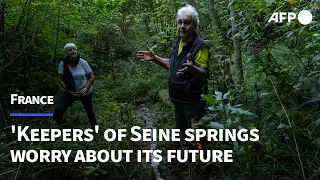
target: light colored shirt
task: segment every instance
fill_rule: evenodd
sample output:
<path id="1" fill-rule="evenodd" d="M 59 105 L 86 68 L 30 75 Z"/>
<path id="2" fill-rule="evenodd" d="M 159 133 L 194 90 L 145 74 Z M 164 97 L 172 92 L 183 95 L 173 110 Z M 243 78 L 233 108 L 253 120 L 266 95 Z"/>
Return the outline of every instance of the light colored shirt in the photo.
<path id="1" fill-rule="evenodd" d="M 89 65 L 84 59 L 80 58 L 79 62 L 77 66 L 73 68 L 69 65 L 68 66 L 71 73 L 75 82 L 76 91 L 78 91 L 84 88 L 88 80 L 88 78 L 87 76 L 92 70 Z M 63 74 L 64 65 L 63 61 L 61 61 L 58 68 L 58 74 L 64 75 Z M 91 87 L 87 90 L 86 95 L 91 93 L 93 89 L 92 84 Z"/>
<path id="2" fill-rule="evenodd" d="M 195 57 L 195 60 L 194 61 L 196 66 L 201 67 L 207 67 L 207 63 L 208 59 L 209 51 L 207 47 L 202 47 L 198 52 Z M 178 56 L 182 51 L 183 47 L 182 45 L 182 41 L 180 40 L 178 51 Z"/>

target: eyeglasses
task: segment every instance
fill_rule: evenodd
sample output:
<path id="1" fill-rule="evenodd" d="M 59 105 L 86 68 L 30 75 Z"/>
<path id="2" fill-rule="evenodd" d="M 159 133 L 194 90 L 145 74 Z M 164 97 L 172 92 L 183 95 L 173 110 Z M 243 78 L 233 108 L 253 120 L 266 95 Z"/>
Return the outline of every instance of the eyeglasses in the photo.
<path id="1" fill-rule="evenodd" d="M 191 20 L 187 20 L 183 21 L 184 20 L 178 20 L 178 24 L 177 22 L 178 26 L 182 26 L 184 24 L 185 26 L 189 26 L 193 23 L 192 22 Z"/>

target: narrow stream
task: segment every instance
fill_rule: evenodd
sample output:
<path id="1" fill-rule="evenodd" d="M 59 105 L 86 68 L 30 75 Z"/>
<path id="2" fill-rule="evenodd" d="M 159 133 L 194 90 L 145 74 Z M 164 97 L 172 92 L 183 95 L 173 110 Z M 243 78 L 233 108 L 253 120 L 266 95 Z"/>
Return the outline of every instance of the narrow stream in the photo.
<path id="1" fill-rule="evenodd" d="M 153 129 L 156 117 L 156 113 L 155 112 L 152 108 L 152 104 L 148 103 L 144 104 L 142 104 L 136 107 L 136 118 L 141 121 L 141 123 L 144 127 L 142 128 L 149 129 Z M 153 169 L 157 180 L 163 180 L 163 178 L 161 176 L 159 169 L 158 170 L 159 163 L 153 161 L 154 158 L 155 160 L 155 158 L 151 153 L 151 158 L 150 156 L 151 162 L 151 166 Z M 157 142 L 151 141 L 153 142 L 145 142 L 150 144 L 147 146 L 150 147 L 150 150 L 154 150 L 153 151 L 157 149 Z"/>

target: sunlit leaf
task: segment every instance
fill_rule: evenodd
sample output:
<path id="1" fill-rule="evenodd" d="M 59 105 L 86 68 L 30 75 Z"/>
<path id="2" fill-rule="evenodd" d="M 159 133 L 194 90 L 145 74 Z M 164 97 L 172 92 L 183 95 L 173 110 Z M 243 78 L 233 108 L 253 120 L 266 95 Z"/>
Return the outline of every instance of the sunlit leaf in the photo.
<path id="1" fill-rule="evenodd" d="M 218 91 L 215 91 L 215 95 L 214 95 L 217 101 L 218 99 L 218 101 L 222 100 L 222 93 Z"/>
<path id="2" fill-rule="evenodd" d="M 235 108 L 231 106 L 227 108 L 230 109 L 232 111 L 231 114 L 241 114 L 245 115 L 254 116 L 254 114 L 246 110 L 244 110 L 240 108 Z"/>
<path id="3" fill-rule="evenodd" d="M 223 95 L 223 99 L 227 99 L 230 93 L 230 91 L 228 92 Z"/>
<path id="4" fill-rule="evenodd" d="M 216 104 L 217 102 L 217 101 L 213 96 L 209 95 L 204 95 L 203 93 L 202 98 L 209 102 L 213 104 Z"/>
<path id="5" fill-rule="evenodd" d="M 217 110 L 216 109 L 214 106 L 210 106 L 209 108 L 208 106 L 208 110 L 213 111 Z"/>

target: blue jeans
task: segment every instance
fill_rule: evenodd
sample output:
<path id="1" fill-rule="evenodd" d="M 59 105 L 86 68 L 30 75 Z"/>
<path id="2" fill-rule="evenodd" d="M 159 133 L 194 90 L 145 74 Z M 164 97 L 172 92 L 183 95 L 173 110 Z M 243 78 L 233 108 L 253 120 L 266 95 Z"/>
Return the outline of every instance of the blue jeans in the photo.
<path id="1" fill-rule="evenodd" d="M 59 126 L 62 125 L 62 119 L 63 115 L 65 112 L 74 101 L 80 100 L 85 110 L 90 121 L 91 127 L 94 128 L 94 127 L 97 123 L 96 124 L 96 119 L 95 114 L 93 108 L 93 102 L 92 93 L 89 94 L 84 96 L 76 97 L 69 93 L 64 91 L 61 97 L 55 110 L 53 115 L 53 119 Z"/>

